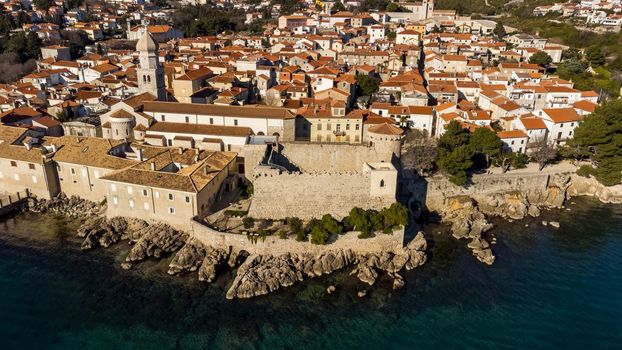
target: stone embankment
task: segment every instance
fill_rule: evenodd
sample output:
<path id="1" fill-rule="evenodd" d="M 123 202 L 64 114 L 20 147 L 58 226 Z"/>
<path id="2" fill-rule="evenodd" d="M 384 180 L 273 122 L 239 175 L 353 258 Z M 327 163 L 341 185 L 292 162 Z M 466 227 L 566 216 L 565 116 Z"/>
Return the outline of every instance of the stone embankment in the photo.
<path id="1" fill-rule="evenodd" d="M 493 264 L 495 258 L 489 243 L 482 235 L 493 227 L 488 221 L 487 217 L 501 217 L 510 221 L 539 216 L 543 209 L 561 209 L 568 198 L 579 196 L 592 196 L 606 203 L 622 203 L 622 186 L 605 187 L 592 178 L 581 177 L 571 172 L 565 171 L 558 173 L 554 172 L 516 175 L 509 174 L 497 175 L 481 175 L 477 177 L 474 188 L 464 188 L 451 185 L 444 180 L 433 180 L 429 188 L 425 204 L 427 210 L 437 212 L 443 222 L 450 225 L 453 237 L 470 240 L 467 246 L 478 260 L 489 265 Z M 558 223 L 552 221 L 551 226 L 559 227 Z M 445 191 L 439 189 L 447 185 Z"/>

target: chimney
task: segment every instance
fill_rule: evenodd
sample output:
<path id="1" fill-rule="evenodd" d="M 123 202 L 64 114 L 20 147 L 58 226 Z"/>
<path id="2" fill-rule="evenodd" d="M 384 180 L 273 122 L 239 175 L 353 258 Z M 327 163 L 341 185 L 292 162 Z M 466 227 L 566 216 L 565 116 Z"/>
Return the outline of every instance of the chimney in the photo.
<path id="1" fill-rule="evenodd" d="M 153 160 L 150 164 L 150 167 L 152 171 L 155 171 L 156 169 L 156 165 L 154 161 Z"/>

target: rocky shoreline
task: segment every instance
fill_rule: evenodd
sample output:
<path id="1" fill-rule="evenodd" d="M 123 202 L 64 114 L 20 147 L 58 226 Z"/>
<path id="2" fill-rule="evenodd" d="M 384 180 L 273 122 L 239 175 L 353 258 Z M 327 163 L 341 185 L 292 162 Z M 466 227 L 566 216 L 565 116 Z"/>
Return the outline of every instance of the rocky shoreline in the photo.
<path id="1" fill-rule="evenodd" d="M 39 213 L 49 212 L 83 220 L 76 234 L 84 239 L 80 249 L 85 250 L 108 247 L 123 240 L 127 240 L 132 247 L 121 266 L 125 269 L 150 258 L 157 259 L 173 255 L 167 271 L 171 276 L 196 273 L 199 281 L 211 283 L 226 270 L 235 270 L 235 276 L 226 294 L 226 299 L 249 298 L 268 294 L 307 279 L 323 276 L 348 267 L 352 268 L 350 274 L 366 285 L 372 286 L 383 273 L 391 278 L 394 290 L 403 287 L 405 283 L 400 273 L 423 265 L 427 260 L 427 242 L 422 231 L 403 248 L 365 254 L 356 253 L 349 249 L 327 249 L 318 254 L 302 253 L 292 253 L 276 255 L 250 253 L 231 246 L 223 247 L 208 246 L 186 233 L 163 223 L 151 223 L 138 219 L 118 217 L 108 218 L 104 216 L 105 206 L 74 197 L 60 196 L 50 200 L 31 199 L 26 210 Z M 568 175 L 557 174 L 552 176 L 545 190 L 521 190 L 448 196 L 443 201 L 439 214 L 442 222 L 448 225 L 454 238 L 468 241 L 466 246 L 480 262 L 491 266 L 496 260 L 491 246 L 495 241 L 494 237 L 489 243 L 488 233 L 494 226 L 487 220 L 492 217 L 499 217 L 510 221 L 539 216 L 542 210 L 564 208 L 565 201 L 574 196 L 593 196 L 606 203 L 622 203 L 622 193 L 603 186 L 591 179 Z M 559 223 L 543 221 L 543 225 L 559 228 Z M 364 287 L 356 293 L 362 298 L 368 293 Z M 327 289 L 328 294 L 335 292 L 335 285 Z"/>
<path id="2" fill-rule="evenodd" d="M 439 211 L 441 222 L 449 225 L 453 238 L 469 240 L 467 247 L 480 262 L 490 265 L 494 263 L 495 257 L 491 248 L 491 243 L 484 238 L 484 234 L 492 229 L 493 225 L 487 219 L 491 217 L 498 217 L 510 221 L 520 220 L 530 217 L 534 218 L 540 216 L 542 210 L 563 209 L 566 201 L 573 197 L 582 196 L 589 196 L 594 197 L 605 203 L 622 203 L 622 192 L 620 188 L 608 188 L 598 183 L 595 179 L 566 174 L 556 174 L 551 176 L 545 190 L 522 190 L 502 191 L 491 193 L 478 193 L 470 195 L 459 195 L 444 198 L 442 206 Z M 547 222 L 543 221 L 544 226 L 560 227 L 559 223 L 554 221 Z"/>
<path id="3" fill-rule="evenodd" d="M 272 255 L 252 254 L 244 250 L 238 250 L 230 246 L 224 248 L 207 246 L 188 234 L 163 223 L 150 223 L 139 219 L 119 217 L 108 218 L 103 215 L 105 208 L 97 204 L 79 198 L 62 195 L 51 200 L 31 200 L 27 209 L 33 212 L 42 213 L 49 212 L 76 218 L 84 218 L 77 232 L 78 237 L 84 238 L 81 248 L 83 251 L 100 247 L 106 248 L 124 240 L 132 246 L 121 267 L 129 270 L 134 265 L 150 258 L 158 259 L 173 255 L 167 271 L 169 275 L 181 275 L 196 272 L 198 280 L 209 284 L 226 270 L 235 269 L 236 274 L 226 295 L 226 299 L 247 298 L 265 295 L 307 279 L 327 275 L 347 267 L 353 267 L 350 274 L 369 286 L 373 285 L 382 273 L 386 273 L 392 280 L 394 290 L 402 287 L 406 284 L 399 273 L 404 270 L 410 270 L 422 265 L 427 261 L 427 243 L 422 232 L 401 249 L 363 254 L 358 254 L 348 249 L 327 249 L 320 254 L 309 253 Z M 362 297 L 368 292 L 364 289 L 356 293 Z M 327 292 L 334 291 L 335 287 L 331 286 Z"/>

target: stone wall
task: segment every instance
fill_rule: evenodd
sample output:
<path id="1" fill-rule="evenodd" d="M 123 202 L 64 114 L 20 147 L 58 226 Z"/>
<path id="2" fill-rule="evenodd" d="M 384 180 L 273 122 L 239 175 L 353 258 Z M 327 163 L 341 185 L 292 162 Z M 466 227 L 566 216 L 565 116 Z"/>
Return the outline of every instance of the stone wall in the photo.
<path id="1" fill-rule="evenodd" d="M 246 235 L 216 231 L 204 225 L 193 221 L 193 228 L 190 234 L 207 246 L 211 246 L 217 248 L 221 248 L 227 250 L 230 246 L 236 251 L 245 250 L 252 254 L 273 255 L 288 254 L 300 254 L 304 253 L 319 254 L 329 251 L 333 251 L 341 249 L 349 249 L 356 253 L 360 254 L 377 253 L 389 251 L 397 251 L 404 246 L 404 229 L 397 230 L 390 234 L 378 233 L 373 237 L 366 239 L 362 239 L 358 238 L 358 232 L 348 232 L 335 238 L 326 245 L 316 245 L 309 242 L 298 242 L 294 238 L 282 239 L 276 236 L 267 236 L 264 241 L 260 238 L 254 243 L 248 240 Z"/>
<path id="2" fill-rule="evenodd" d="M 325 214 L 330 214 L 339 219 L 345 217 L 353 207 L 379 210 L 392 204 L 395 200 L 395 191 L 392 195 L 378 196 L 371 196 L 371 175 L 361 172 L 301 173 L 295 172 L 290 173 L 268 168 L 256 167 L 253 172 L 253 181 L 254 192 L 248 215 L 255 218 L 282 219 L 293 216 L 306 220 L 314 218 L 320 218 Z"/>
<path id="3" fill-rule="evenodd" d="M 447 178 L 440 176 L 430 177 L 419 183 L 413 188 L 420 203 L 425 203 L 428 211 L 433 212 L 442 212 L 447 198 L 458 196 L 468 196 L 476 200 L 485 197 L 496 194 L 518 191 L 528 195 L 532 193 L 542 193 L 547 191 L 548 187 L 554 185 L 563 178 L 567 179 L 571 173 L 562 172 L 558 173 L 540 172 L 536 173 L 511 172 L 503 174 L 489 174 L 473 175 L 472 182 L 467 188 L 454 185 Z"/>
<path id="4" fill-rule="evenodd" d="M 281 143 L 281 154 L 286 158 L 302 172 L 325 171 L 337 172 L 344 171 L 362 171 L 363 163 L 368 162 L 392 162 L 393 150 L 388 146 L 384 147 L 382 144 L 371 147 L 364 145 L 338 144 L 298 143 Z"/>

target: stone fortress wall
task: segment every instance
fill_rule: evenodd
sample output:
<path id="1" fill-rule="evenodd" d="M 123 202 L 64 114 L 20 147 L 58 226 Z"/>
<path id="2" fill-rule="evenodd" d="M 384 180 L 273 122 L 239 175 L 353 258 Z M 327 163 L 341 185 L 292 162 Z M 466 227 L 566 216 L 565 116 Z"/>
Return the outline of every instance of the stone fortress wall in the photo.
<path id="1" fill-rule="evenodd" d="M 359 172 L 294 173 L 282 172 L 277 169 L 256 169 L 253 181 L 254 194 L 248 215 L 255 218 L 278 219 L 294 216 L 307 220 L 314 218 L 320 219 L 324 214 L 330 214 L 339 219 L 347 216 L 350 210 L 355 206 L 367 209 L 381 209 L 391 205 L 395 200 L 394 190 L 392 196 L 371 196 L 372 176 Z"/>
<path id="2" fill-rule="evenodd" d="M 258 238 L 256 242 L 251 242 L 245 235 L 225 232 L 219 232 L 199 223 L 192 221 L 193 227 L 189 234 L 207 246 L 228 250 L 230 246 L 236 251 L 245 250 L 252 254 L 272 255 L 291 254 L 320 254 L 329 251 L 350 250 L 358 254 L 379 253 L 389 251 L 397 251 L 403 247 L 405 232 L 404 228 L 399 229 L 390 234 L 376 233 L 373 237 L 366 239 L 358 239 L 359 232 L 353 231 L 334 237 L 325 245 L 318 245 L 307 242 L 299 242 L 292 238 L 282 239 L 274 235 L 268 236 L 264 239 Z"/>
<path id="3" fill-rule="evenodd" d="M 390 164 L 395 156 L 391 145 L 378 143 L 373 146 L 361 145 L 301 143 L 283 143 L 278 146 L 278 152 L 273 153 L 272 162 L 279 167 L 273 167 L 260 163 L 266 153 L 266 146 L 250 146 L 244 152 L 247 178 L 253 183 L 254 192 L 248 215 L 255 218 L 282 219 L 294 216 L 305 220 L 320 218 L 325 214 L 330 214 L 339 219 L 346 217 L 353 207 L 379 210 L 394 203 L 397 184 L 397 171 Z"/>

